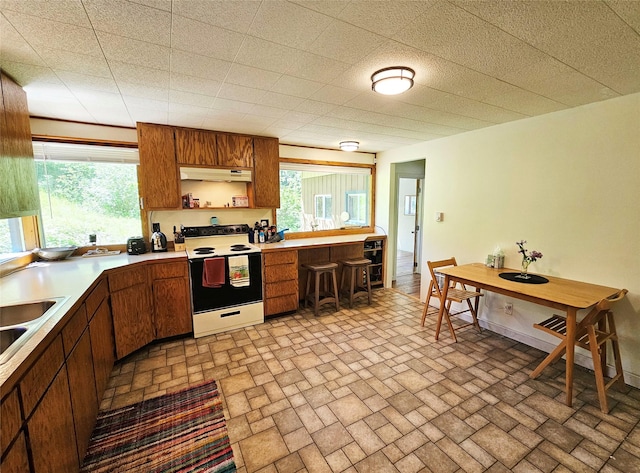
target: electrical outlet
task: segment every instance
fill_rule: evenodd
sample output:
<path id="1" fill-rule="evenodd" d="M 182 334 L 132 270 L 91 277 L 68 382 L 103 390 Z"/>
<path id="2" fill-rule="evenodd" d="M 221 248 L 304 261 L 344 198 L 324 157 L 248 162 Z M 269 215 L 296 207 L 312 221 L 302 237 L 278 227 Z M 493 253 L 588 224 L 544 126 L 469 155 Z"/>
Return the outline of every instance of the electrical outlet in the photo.
<path id="1" fill-rule="evenodd" d="M 507 315 L 513 315 L 513 304 L 510 302 L 506 302 L 504 305 L 504 313 Z"/>

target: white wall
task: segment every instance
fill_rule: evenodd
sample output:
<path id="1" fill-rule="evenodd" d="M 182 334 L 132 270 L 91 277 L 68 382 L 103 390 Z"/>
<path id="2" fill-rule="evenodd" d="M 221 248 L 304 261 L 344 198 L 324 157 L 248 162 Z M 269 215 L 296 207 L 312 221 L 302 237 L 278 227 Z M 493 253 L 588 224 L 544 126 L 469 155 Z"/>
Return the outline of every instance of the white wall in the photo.
<path id="1" fill-rule="evenodd" d="M 423 235 L 423 274 L 428 274 L 425 261 L 455 255 L 459 263 L 481 262 L 498 244 L 506 251 L 506 267 L 519 268 L 520 260 L 515 243 L 519 239 L 528 239 L 527 248 L 541 251 L 545 256 L 529 268 L 533 272 L 628 289 L 628 297 L 615 306 L 616 321 L 621 340 L 623 364 L 628 384 L 640 386 L 640 258 L 640 93 L 389 151 L 378 155 L 376 222 L 386 229 L 396 220 L 384 202 L 388 202 L 394 186 L 392 172 L 397 162 L 426 159 Z M 542 320 L 552 312 L 546 308 L 514 299 L 514 316 L 502 314 L 503 296 L 489 294 L 482 303 L 481 321 L 494 330 L 546 350 L 556 345 L 556 339 L 532 328 L 533 322 Z M 428 217 L 436 211 L 444 211 L 444 222 L 438 223 Z M 428 276 L 422 280 L 422 301 L 425 297 Z M 577 362 L 588 364 L 584 356 Z"/>

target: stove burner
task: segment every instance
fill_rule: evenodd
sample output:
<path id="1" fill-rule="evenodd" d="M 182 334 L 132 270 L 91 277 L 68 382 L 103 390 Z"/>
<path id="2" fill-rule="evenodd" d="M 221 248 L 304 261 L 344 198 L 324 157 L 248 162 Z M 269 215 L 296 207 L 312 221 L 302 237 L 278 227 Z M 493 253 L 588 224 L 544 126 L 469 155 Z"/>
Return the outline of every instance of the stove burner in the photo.
<path id="1" fill-rule="evenodd" d="M 240 252 L 241 251 L 248 251 L 252 249 L 244 245 L 233 245 L 230 249 L 230 251 Z"/>
<path id="2" fill-rule="evenodd" d="M 216 248 L 210 247 L 200 247 L 194 249 L 194 253 L 199 255 L 206 254 L 213 254 L 215 249 Z"/>

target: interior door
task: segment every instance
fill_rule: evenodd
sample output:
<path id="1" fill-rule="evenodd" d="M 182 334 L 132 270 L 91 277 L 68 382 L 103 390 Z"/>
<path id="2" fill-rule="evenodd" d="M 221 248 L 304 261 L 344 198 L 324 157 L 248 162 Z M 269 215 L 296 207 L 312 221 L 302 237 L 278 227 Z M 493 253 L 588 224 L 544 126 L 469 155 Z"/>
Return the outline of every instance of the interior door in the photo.
<path id="1" fill-rule="evenodd" d="M 422 208 L 422 187 L 423 179 L 416 179 L 416 208 L 414 224 L 414 230 L 413 234 L 414 238 L 413 263 L 413 272 L 416 274 L 420 274 L 421 248 L 421 230 Z"/>

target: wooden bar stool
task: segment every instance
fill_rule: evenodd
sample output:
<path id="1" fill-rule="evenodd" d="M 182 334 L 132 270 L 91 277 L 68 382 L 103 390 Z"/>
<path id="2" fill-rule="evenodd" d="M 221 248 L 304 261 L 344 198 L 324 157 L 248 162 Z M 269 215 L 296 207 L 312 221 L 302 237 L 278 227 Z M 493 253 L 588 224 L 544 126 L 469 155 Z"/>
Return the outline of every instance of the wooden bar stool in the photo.
<path id="1" fill-rule="evenodd" d="M 371 260 L 364 258 L 359 259 L 346 260 L 339 262 L 343 265 L 343 269 L 341 278 L 340 289 L 349 299 L 349 307 L 352 308 L 354 299 L 367 295 L 369 306 L 372 302 L 372 294 L 370 278 L 370 268 Z M 350 275 L 349 286 L 344 288 L 347 272 Z"/>
<path id="2" fill-rule="evenodd" d="M 306 288 L 304 302 L 306 308 L 309 301 L 314 308 L 314 315 L 318 316 L 319 307 L 324 304 L 331 303 L 335 303 L 336 311 L 340 310 L 339 303 L 339 291 L 338 293 L 336 270 L 339 264 L 328 262 L 330 263 L 308 264 L 302 264 L 302 267 L 308 270 Z M 320 292 L 320 285 L 323 274 L 325 278 L 324 283 L 324 290 Z M 315 283 L 314 292 L 310 292 L 312 279 L 315 279 Z"/>

